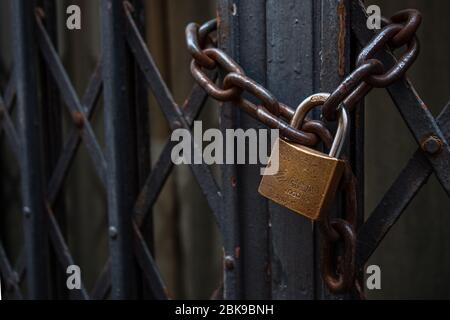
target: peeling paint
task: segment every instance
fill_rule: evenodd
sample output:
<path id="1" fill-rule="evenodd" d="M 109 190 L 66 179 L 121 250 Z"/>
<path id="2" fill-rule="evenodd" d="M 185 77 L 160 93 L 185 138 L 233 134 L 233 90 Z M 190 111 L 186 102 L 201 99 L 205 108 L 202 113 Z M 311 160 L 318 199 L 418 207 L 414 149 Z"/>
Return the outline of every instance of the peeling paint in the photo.
<path id="1" fill-rule="evenodd" d="M 241 249 L 240 246 L 237 246 L 235 249 L 235 258 L 238 259 L 240 258 L 240 253 Z"/>
<path id="2" fill-rule="evenodd" d="M 344 4 L 344 0 L 340 0 L 337 9 L 337 14 L 339 21 L 339 28 L 337 40 L 338 56 L 338 73 L 342 78 L 345 74 L 345 51 L 346 29 L 346 9 Z"/>

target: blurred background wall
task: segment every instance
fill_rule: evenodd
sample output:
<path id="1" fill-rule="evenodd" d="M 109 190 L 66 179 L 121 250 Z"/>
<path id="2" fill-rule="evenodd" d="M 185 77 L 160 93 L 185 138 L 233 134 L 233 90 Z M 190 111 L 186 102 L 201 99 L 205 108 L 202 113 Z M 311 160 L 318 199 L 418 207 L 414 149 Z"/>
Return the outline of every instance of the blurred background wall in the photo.
<path id="1" fill-rule="evenodd" d="M 179 166 L 171 175 L 153 212 L 155 221 L 155 257 L 172 295 L 179 298 L 208 298 L 220 284 L 222 250 L 218 233 L 210 212 L 188 168 Z M 382 290 L 369 292 L 370 298 L 450 298 L 450 253 L 450 236 L 447 231 L 450 221 L 450 202 L 433 176 L 370 260 L 370 264 L 380 265 L 382 272 Z M 105 194 L 95 174 L 86 150 L 81 146 L 65 186 L 65 193 L 68 241 L 76 262 L 82 267 L 84 280 L 90 289 L 108 254 L 106 231 L 106 219 Z M 146 40 L 156 61 L 177 102 L 182 103 L 187 96 L 193 82 L 189 72 L 189 56 L 185 48 L 184 28 L 189 21 L 203 22 L 215 16 L 215 0 L 146 0 Z M 436 116 L 450 98 L 450 62 L 449 55 L 450 23 L 445 14 L 450 11 L 450 2 L 439 0 L 373 0 L 365 3 L 380 5 L 383 15 L 389 16 L 397 10 L 412 7 L 422 11 L 424 19 L 419 33 L 422 49 L 418 60 L 408 74 L 422 98 Z M 383 90 L 375 90 L 368 97 L 366 107 L 366 216 L 371 212 L 417 147 L 390 99 Z M 59 20 L 58 48 L 71 78 L 81 96 L 100 55 L 99 0 L 58 0 Z M 6 244 L 9 256 L 17 259 L 22 236 L 21 231 L 19 177 L 17 165 L 10 155 L 5 140 L 0 141 L 0 208 L 1 238 Z M 11 61 L 9 7 L 11 0 L 1 0 L 0 6 L 0 88 L 4 90 L 10 71 Z M 152 145 L 152 159 L 155 160 L 168 136 L 168 127 L 150 94 Z M 82 31 L 68 31 L 64 28 L 65 6 L 76 4 L 82 8 Z M 103 143 L 102 101 L 100 101 L 93 122 L 98 139 Z M 217 126 L 217 107 L 210 103 L 201 117 L 210 126 Z M 72 126 L 66 114 L 65 131 Z"/>

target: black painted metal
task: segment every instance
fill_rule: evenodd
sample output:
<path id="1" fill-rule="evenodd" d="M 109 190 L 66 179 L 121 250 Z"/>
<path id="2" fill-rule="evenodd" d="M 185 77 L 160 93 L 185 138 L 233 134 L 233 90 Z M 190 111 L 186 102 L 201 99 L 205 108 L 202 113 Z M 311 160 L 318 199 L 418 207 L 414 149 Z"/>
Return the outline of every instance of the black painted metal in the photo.
<path id="1" fill-rule="evenodd" d="M 401 115 L 419 146 L 418 150 L 384 196 L 368 220 L 362 227 L 358 234 L 357 257 L 357 266 L 361 269 L 387 233 L 403 212 L 433 171 L 448 195 L 450 177 L 449 166 L 448 121 L 448 106 L 445 107 L 437 120 L 433 116 L 425 104 L 420 98 L 409 80 L 405 78 L 396 82 L 387 88 L 390 95 Z M 352 24 L 352 30 L 361 45 L 365 45 L 374 33 L 361 24 L 367 19 L 363 4 L 358 1 L 354 1 L 351 6 Z M 436 154 L 430 154 L 423 150 L 422 142 L 431 135 L 439 138 L 443 144 L 440 152 Z M 387 65 L 394 63 L 396 58 L 386 49 L 380 56 L 381 61 Z"/>
<path id="2" fill-rule="evenodd" d="M 28 298 L 33 299 L 49 299 L 49 272 L 48 249 L 48 220 L 44 210 L 44 194 L 43 190 L 44 178 L 42 169 L 42 151 L 40 147 L 41 131 L 38 97 L 37 70 L 37 46 L 33 36 L 34 8 L 33 1 L 19 0 L 12 2 L 13 32 L 13 50 L 15 58 L 15 65 L 14 69 L 15 75 L 19 116 L 19 138 L 22 143 L 20 150 L 21 183 L 22 191 L 22 209 L 24 225 L 27 276 Z"/>
<path id="3" fill-rule="evenodd" d="M 354 40 L 351 36 L 349 15 L 350 1 L 323 0 L 319 3 L 314 1 L 315 22 L 314 59 L 315 72 L 319 74 L 315 79 L 314 92 L 332 92 L 350 71 L 354 60 L 351 55 L 354 48 Z M 361 115 L 365 112 L 360 108 L 351 114 L 350 132 L 342 154 L 350 160 L 354 172 L 358 180 L 358 196 L 358 216 L 360 220 L 364 219 L 363 191 L 364 179 L 364 173 L 360 167 L 364 162 L 364 149 L 361 144 L 364 134 L 364 119 Z M 321 247 L 322 236 L 316 226 L 315 231 L 315 279 L 315 299 L 336 299 L 355 298 L 350 295 L 345 296 L 331 294 L 322 280 L 320 272 L 321 253 L 319 248 Z M 338 200 L 333 209 L 335 216 L 344 216 L 343 204 Z"/>
<path id="4" fill-rule="evenodd" d="M 357 257 L 356 263 L 359 268 L 363 268 L 365 264 L 390 229 L 400 217 L 403 212 L 428 179 L 433 172 L 432 165 L 427 160 L 422 150 L 419 148 L 410 160 L 384 196 L 369 218 L 362 227 L 358 234 Z M 437 123 L 445 134 L 448 140 L 450 136 L 450 102 L 443 110 L 437 120 Z"/>
<path id="5" fill-rule="evenodd" d="M 16 160 L 19 161 L 20 157 L 19 148 L 20 150 L 20 145 L 18 135 L 11 120 L 9 113 L 12 109 L 12 103 L 15 96 L 15 77 L 13 74 L 12 78 L 7 85 L 4 96 L 5 100 L 0 93 L 0 110 L 1 114 L 0 129 L 0 136 L 5 129 L 7 141 Z M 20 276 L 16 272 L 5 251 L 3 244 L 0 241 L 0 274 L 4 280 L 2 281 L 14 299 L 23 299 L 23 295 L 20 290 Z"/>
<path id="6" fill-rule="evenodd" d="M 314 75 L 318 70 L 314 64 L 314 40 L 317 35 L 314 25 L 314 0 L 300 1 L 287 1 L 283 3 L 276 1 L 269 1 L 267 13 L 267 60 L 268 88 L 284 102 L 295 108 L 305 98 L 314 92 Z M 272 230 L 271 240 L 272 286 L 272 298 L 277 299 L 313 299 L 315 294 L 316 271 L 320 273 L 320 267 L 315 265 L 315 255 L 314 232 L 312 222 L 273 203 L 269 203 L 269 208 Z"/>
<path id="7" fill-rule="evenodd" d="M 133 244 L 133 236 L 131 211 L 133 207 L 134 196 L 136 188 L 135 181 L 137 174 L 135 153 L 132 147 L 134 142 L 133 131 L 132 112 L 130 107 L 130 94 L 128 85 L 129 69 L 129 63 L 126 48 L 125 30 L 126 24 L 123 4 L 121 0 L 101 0 L 102 40 L 103 57 L 104 61 L 103 77 L 105 108 L 105 126 L 107 170 L 107 183 L 109 228 L 112 284 L 111 297 L 115 299 L 136 298 L 136 283 L 135 260 L 133 253 L 130 249 Z"/>
<path id="8" fill-rule="evenodd" d="M 63 144 L 62 111 L 59 107 L 61 103 L 58 92 L 54 89 L 56 85 L 49 71 L 45 66 L 45 62 L 41 55 L 40 65 L 44 67 L 40 71 L 41 77 L 42 95 L 41 100 L 45 110 L 41 111 L 43 138 L 43 157 L 45 180 L 47 186 L 57 163 L 60 152 L 61 153 Z M 50 257 L 51 291 L 51 297 L 58 299 L 68 299 L 68 294 L 66 284 L 66 274 L 59 264 L 57 254 L 54 250 L 50 250 Z M 57 29 L 56 2 L 46 0 L 42 0 L 37 3 L 46 12 L 45 27 L 54 47 L 58 49 L 57 40 Z M 57 214 L 56 219 L 60 228 L 62 235 L 66 237 L 66 221 L 63 197 L 58 197 L 55 201 L 53 209 Z"/>
<path id="9" fill-rule="evenodd" d="M 432 165 L 435 170 L 436 176 L 447 193 L 450 197 L 450 176 L 448 173 L 448 168 L 450 161 L 450 146 L 443 132 L 437 124 L 431 112 L 418 95 L 413 86 L 408 79 L 404 78 L 390 85 L 387 89 L 393 101 L 416 141 L 419 145 L 427 138 L 431 136 L 438 137 L 442 142 L 442 151 L 438 154 L 432 154 L 424 153 L 428 160 Z M 361 44 L 366 44 L 374 34 L 372 30 L 370 30 L 363 26 L 367 18 L 363 7 L 357 0 L 352 3 L 352 28 L 356 37 Z M 395 62 L 395 58 L 392 53 L 385 51 L 379 57 L 383 64 L 390 67 Z"/>
<path id="10" fill-rule="evenodd" d="M 266 1 L 225 1 L 219 1 L 219 45 L 236 59 L 250 77 L 268 88 L 283 103 L 296 107 L 303 98 L 319 90 L 332 90 L 339 82 L 344 74 L 339 75 L 339 69 L 344 67 L 343 73 L 349 69 L 349 31 L 346 27 L 345 13 L 349 10 L 346 1 Z M 241 232 L 238 237 L 228 233 L 224 235 L 226 255 L 236 259 L 235 248 L 239 249 L 238 269 L 225 270 L 226 287 L 233 288 L 241 286 L 240 297 L 247 298 L 305 299 L 330 297 L 321 282 L 318 249 L 320 240 L 310 222 L 262 198 L 256 191 L 261 178 L 258 166 L 240 166 L 235 168 L 227 167 L 224 172 L 224 190 L 229 190 L 225 198 L 228 214 L 226 225 L 233 229 L 240 228 Z M 264 128 L 261 124 L 230 106 L 222 115 L 222 122 L 230 127 L 249 128 Z M 342 31 L 337 9 L 341 3 L 344 25 Z M 342 48 L 338 48 L 338 31 L 345 36 Z M 336 59 L 340 54 L 343 59 Z"/>
<path id="11" fill-rule="evenodd" d="M 224 188 L 228 188 L 228 200 L 227 205 L 229 205 L 227 218 L 232 228 L 239 228 L 240 234 L 224 235 L 227 242 L 226 257 L 237 262 L 236 269 L 225 271 L 228 277 L 229 285 L 242 288 L 237 292 L 233 293 L 226 290 L 225 294 L 229 297 L 235 296 L 250 299 L 262 299 L 270 297 L 270 263 L 269 252 L 270 248 L 269 231 L 269 214 L 266 200 L 258 194 L 257 190 L 260 181 L 259 166 L 251 165 L 229 166 L 224 174 Z M 266 37 L 265 24 L 266 6 L 264 2 L 251 0 L 251 1 L 220 1 L 221 14 L 224 20 L 219 26 L 221 46 L 229 51 L 244 69 L 248 75 L 260 83 L 266 84 Z M 237 112 L 233 110 L 222 114 L 226 124 L 233 128 L 259 128 L 263 126 L 243 112 Z M 228 103 L 227 107 L 231 109 L 238 109 L 233 105 Z"/>

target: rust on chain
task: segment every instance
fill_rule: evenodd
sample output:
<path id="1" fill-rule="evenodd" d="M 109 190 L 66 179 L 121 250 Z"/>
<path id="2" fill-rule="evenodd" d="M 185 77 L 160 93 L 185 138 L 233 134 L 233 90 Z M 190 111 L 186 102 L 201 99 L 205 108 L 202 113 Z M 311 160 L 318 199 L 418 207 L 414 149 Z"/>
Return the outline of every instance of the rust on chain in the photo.
<path id="1" fill-rule="evenodd" d="M 373 87 L 386 87 L 405 76 L 406 71 L 408 70 L 416 59 L 419 53 L 419 43 L 415 35 L 421 23 L 421 15 L 417 10 L 409 9 L 397 13 L 389 19 L 383 18 L 383 28 L 369 43 L 361 52 L 357 60 L 357 67 L 330 96 L 329 101 L 326 101 L 322 110 L 323 117 L 329 121 L 335 121 L 337 116 L 337 109 L 342 100 L 345 106 L 351 111 L 354 106 L 369 93 Z M 373 59 L 380 50 L 383 50 L 386 45 L 390 45 L 393 50 L 407 44 L 406 50 L 402 55 L 395 65 L 386 72 L 383 64 L 378 59 Z M 372 67 L 364 73 L 359 69 L 370 62 L 373 65 L 375 60 L 381 67 Z"/>
<path id="2" fill-rule="evenodd" d="M 357 181 L 355 175 L 354 175 L 349 161 L 343 155 L 342 159 L 345 163 L 343 178 L 341 181 L 340 189 L 344 190 L 345 198 L 345 219 L 355 230 L 357 227 L 357 202 L 356 189 Z M 338 241 L 340 237 L 337 231 L 332 228 L 330 219 L 330 215 L 323 215 L 319 222 L 319 227 L 321 231 L 326 237 L 330 241 Z"/>
<path id="3" fill-rule="evenodd" d="M 370 75 L 365 80 L 367 83 L 375 87 L 386 87 L 403 77 L 406 72 L 417 58 L 419 51 L 419 43 L 415 36 L 407 43 L 407 50 L 402 55 L 396 64 L 388 71 L 382 75 Z M 400 32 L 402 31 L 403 27 L 398 24 L 392 24 L 385 27 L 360 53 L 357 59 L 357 65 L 361 65 L 366 61 L 374 57 L 376 53 L 380 51 L 384 46 Z"/>
<path id="4" fill-rule="evenodd" d="M 357 104 L 371 91 L 372 87 L 365 82 L 362 82 L 359 86 L 346 97 L 343 103 L 351 113 Z"/>
<path id="5" fill-rule="evenodd" d="M 221 101 L 228 101 L 233 100 L 240 96 L 241 92 L 240 88 L 234 87 L 225 90 L 218 87 L 205 73 L 198 64 L 196 60 L 192 60 L 191 65 L 191 72 L 194 78 L 201 87 L 211 96 L 215 99 Z"/>
<path id="6" fill-rule="evenodd" d="M 278 129 L 280 131 L 280 135 L 293 141 L 304 145 L 313 146 L 317 144 L 319 140 L 316 134 L 296 129 L 272 114 L 262 105 L 256 105 L 246 99 L 241 98 L 241 99 L 234 102 L 242 109 L 257 120 L 266 125 L 270 128 L 274 129 Z M 325 125 L 322 122 L 321 125 L 315 126 L 316 130 L 320 126 L 319 130 L 326 131 L 330 134 Z M 325 132 L 320 134 L 326 135 Z"/>
<path id="7" fill-rule="evenodd" d="M 189 51 L 195 60 L 197 64 L 201 65 L 203 67 L 210 69 L 215 69 L 216 65 L 214 60 L 204 53 L 200 46 L 199 33 L 199 25 L 195 23 L 190 23 L 186 28 L 186 37 L 187 47 Z"/>
<path id="8" fill-rule="evenodd" d="M 390 45 L 395 48 L 398 48 L 408 43 L 410 39 L 414 38 L 417 31 L 421 23 L 422 19 L 421 13 L 417 10 L 413 9 L 406 9 L 398 12 L 390 18 L 390 22 L 395 23 L 401 23 L 405 22 L 405 24 L 401 31 L 398 32 L 390 41 Z"/>
<path id="9" fill-rule="evenodd" d="M 241 74 L 234 73 L 230 73 L 225 76 L 223 83 L 224 88 L 226 89 L 234 87 L 238 87 L 258 97 L 262 102 L 265 107 L 273 114 L 278 118 L 280 114 L 280 107 L 279 103 L 276 99 L 268 90 L 263 87 L 259 85 L 253 80 Z"/>
<path id="10" fill-rule="evenodd" d="M 218 20 L 211 20 L 201 26 L 190 23 L 185 30 L 188 49 L 192 56 L 191 71 L 195 79 L 208 94 L 220 101 L 230 101 L 254 118 L 271 128 L 280 130 L 282 136 L 294 142 L 313 147 L 321 140 L 328 149 L 332 143 L 332 136 L 323 121 L 306 119 L 300 129 L 292 127 L 290 123 L 294 115 L 294 110 L 276 99 L 268 90 L 247 76 L 238 64 L 223 51 L 212 47 L 217 44 L 210 34 L 217 29 Z M 421 23 L 421 15 L 417 10 L 409 9 L 397 13 L 389 19 L 382 18 L 383 28 L 359 54 L 355 70 L 342 81 L 322 106 L 322 116 L 329 121 L 336 121 L 338 107 L 342 104 L 350 111 L 375 87 L 386 87 L 402 78 L 418 56 L 419 50 L 419 43 L 415 35 Z M 332 293 L 341 293 L 355 290 L 361 299 L 364 299 L 364 289 L 356 275 L 355 257 L 357 222 L 357 199 L 356 195 L 357 181 L 348 160 L 344 159 L 346 164 L 341 187 L 345 195 L 345 214 L 343 219 L 331 219 L 330 215 L 325 215 L 318 223 L 323 236 L 322 259 L 322 270 L 324 282 Z M 346 12 L 344 2 L 340 0 L 337 9 L 339 19 L 338 52 L 338 71 L 340 76 L 344 76 L 345 70 L 344 48 L 345 44 Z M 387 46 L 396 49 L 406 45 L 406 49 L 394 66 L 387 70 L 381 61 L 376 58 L 377 54 Z M 214 69 L 220 68 L 225 72 L 222 88 L 206 75 L 203 69 Z M 431 154 L 439 152 L 439 143 L 432 136 L 422 142 L 422 148 Z M 256 104 L 243 97 L 244 91 L 259 100 L 261 104 Z M 343 245 L 342 254 L 337 254 L 336 246 Z"/>
<path id="11" fill-rule="evenodd" d="M 357 202 L 356 189 L 357 181 L 354 175 L 348 160 L 345 160 L 345 169 L 341 187 L 344 191 L 345 197 L 345 214 L 344 219 L 330 219 L 330 215 L 325 215 L 319 222 L 319 228 L 324 236 L 324 240 L 322 255 L 322 267 L 323 279 L 330 291 L 334 293 L 341 293 L 346 292 L 353 288 L 357 291 L 359 296 L 363 298 L 363 290 L 358 287 L 358 279 L 356 279 L 356 272 L 354 263 L 356 243 L 357 217 Z M 343 240 L 344 248 L 342 256 L 333 256 L 333 247 L 336 245 Z"/>
<path id="12" fill-rule="evenodd" d="M 193 58 L 191 65 L 191 72 L 194 78 L 201 87 L 211 96 L 217 100 L 224 102 L 232 101 L 238 106 L 253 117 L 271 128 L 280 130 L 281 135 L 297 143 L 309 146 L 314 146 L 320 141 L 329 146 L 332 136 L 324 123 L 316 120 L 312 121 L 306 120 L 301 129 L 294 128 L 288 124 L 294 114 L 294 110 L 284 104 L 280 103 L 268 90 L 246 75 L 240 66 L 229 56 L 223 51 L 216 48 L 207 47 L 207 41 L 211 32 L 215 31 L 217 27 L 217 20 L 212 20 L 201 26 L 191 22 L 186 29 L 186 38 L 188 49 Z M 218 67 L 225 72 L 222 88 L 216 82 L 209 78 L 203 69 L 212 69 Z M 243 92 L 247 92 L 259 100 L 261 104 L 257 105 L 242 97 Z"/>
<path id="13" fill-rule="evenodd" d="M 322 267 L 323 279 L 331 293 L 341 293 L 349 291 L 355 285 L 355 258 L 356 238 L 352 226 L 346 221 L 342 219 L 332 219 L 330 226 L 336 231 L 339 236 L 339 240 L 342 240 L 344 246 L 343 253 L 343 257 L 340 259 L 333 254 L 335 252 L 334 248 L 338 241 L 330 241 L 324 238 L 322 249 Z"/>
<path id="14" fill-rule="evenodd" d="M 216 19 L 211 19 L 211 20 L 201 25 L 199 29 L 198 28 L 199 44 L 201 46 L 205 45 L 204 44 L 204 39 L 206 39 L 211 33 L 217 29 L 217 27 L 218 23 Z"/>
<path id="15" fill-rule="evenodd" d="M 345 78 L 330 96 L 324 104 L 322 108 L 322 113 L 327 120 L 335 120 L 337 117 L 337 108 L 341 102 L 343 102 L 361 82 L 371 74 L 380 74 L 384 72 L 383 64 L 379 60 L 375 59 L 371 59 L 366 61 L 355 69 L 352 73 Z M 347 109 L 350 107 L 346 105 Z"/>

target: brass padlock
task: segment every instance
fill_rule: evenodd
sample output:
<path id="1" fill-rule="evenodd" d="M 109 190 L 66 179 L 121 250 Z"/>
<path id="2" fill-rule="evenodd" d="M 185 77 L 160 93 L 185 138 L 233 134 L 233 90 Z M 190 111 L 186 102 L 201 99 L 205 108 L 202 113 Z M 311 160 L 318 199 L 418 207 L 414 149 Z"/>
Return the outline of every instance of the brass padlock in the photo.
<path id="1" fill-rule="evenodd" d="M 277 174 L 269 175 L 264 175 L 259 187 L 259 193 L 269 199 L 295 212 L 314 220 L 319 219 L 321 215 L 328 207 L 335 196 L 336 191 L 344 170 L 344 162 L 338 159 L 345 140 L 348 124 L 348 115 L 342 104 L 339 108 L 339 120 L 336 135 L 328 155 L 302 145 L 290 142 L 280 138 L 275 142 L 267 168 L 271 167 L 273 161 L 279 161 Z M 326 93 L 318 93 L 307 98 L 299 106 L 291 122 L 291 127 L 300 128 L 308 112 L 313 108 L 324 103 L 330 95 Z M 278 157 L 273 156 L 278 151 Z"/>

